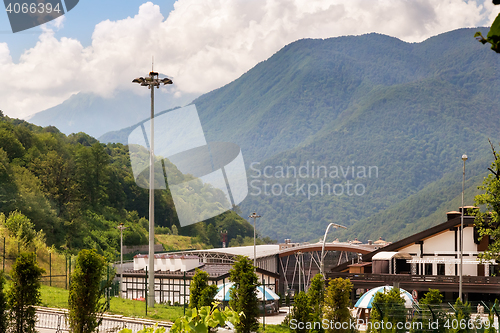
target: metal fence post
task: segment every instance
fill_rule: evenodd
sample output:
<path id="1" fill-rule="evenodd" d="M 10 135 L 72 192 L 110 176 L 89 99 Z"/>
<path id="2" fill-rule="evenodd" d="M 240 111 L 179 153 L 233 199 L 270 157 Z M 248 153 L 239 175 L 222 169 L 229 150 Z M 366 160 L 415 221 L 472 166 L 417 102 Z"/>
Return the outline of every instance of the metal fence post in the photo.
<path id="1" fill-rule="evenodd" d="M 69 271 L 68 284 L 70 288 L 71 286 L 71 254 L 69 257 Z"/>
<path id="2" fill-rule="evenodd" d="M 148 297 L 147 293 L 147 289 L 148 275 L 148 268 L 147 266 L 145 271 L 146 273 L 144 283 L 145 302 L 146 306 L 146 317 L 147 315 L 148 308 L 147 295 Z"/>
<path id="3" fill-rule="evenodd" d="M 52 269 L 51 260 L 51 252 L 49 252 L 49 286 L 52 286 L 52 271 L 51 267 Z"/>
<path id="4" fill-rule="evenodd" d="M 111 287 L 108 287 L 107 282 L 108 284 L 109 278 L 109 263 L 107 266 L 107 277 L 106 286 L 105 284 L 107 291 L 107 308 L 108 312 L 110 308 L 110 299 Z"/>
<path id="5" fill-rule="evenodd" d="M 183 276 L 184 292 L 183 298 L 184 296 L 183 303 L 183 308 L 184 314 L 185 316 L 186 304 L 186 271 L 184 271 Z"/>
<path id="6" fill-rule="evenodd" d="M 266 287 L 264 275 L 262 273 L 262 282 L 263 290 L 262 288 L 263 300 L 263 331 L 265 331 L 265 322 L 266 308 L 266 304 L 265 289 Z"/>
<path id="7" fill-rule="evenodd" d="M 65 255 L 65 288 L 67 291 L 68 287 L 68 257 L 66 253 Z"/>

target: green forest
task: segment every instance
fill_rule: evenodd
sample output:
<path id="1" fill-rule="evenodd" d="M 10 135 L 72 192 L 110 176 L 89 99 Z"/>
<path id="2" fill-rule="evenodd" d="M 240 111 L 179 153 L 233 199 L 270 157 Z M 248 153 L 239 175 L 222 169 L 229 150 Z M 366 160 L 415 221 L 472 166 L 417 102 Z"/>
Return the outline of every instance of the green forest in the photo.
<path id="1" fill-rule="evenodd" d="M 128 147 L 122 144 L 103 144 L 85 133 L 64 135 L 54 127 L 39 127 L 22 120 L 9 118 L 0 112 L 0 212 L 5 219 L 19 212 L 29 219 L 37 232 L 43 231 L 48 245 L 73 254 L 84 248 L 95 249 L 112 260 L 119 251 L 120 231 L 116 228 L 121 222 L 128 228 L 124 230 L 124 245 L 142 245 L 148 243 L 148 209 L 149 191 L 136 185 L 130 164 Z M 220 231 L 226 231 L 231 245 L 243 245 L 253 234 L 253 228 L 247 221 L 231 211 L 187 227 L 180 227 L 171 197 L 168 190 L 155 190 L 155 227 L 157 234 L 176 234 L 194 237 L 193 242 L 202 243 L 206 247 L 221 247 Z"/>

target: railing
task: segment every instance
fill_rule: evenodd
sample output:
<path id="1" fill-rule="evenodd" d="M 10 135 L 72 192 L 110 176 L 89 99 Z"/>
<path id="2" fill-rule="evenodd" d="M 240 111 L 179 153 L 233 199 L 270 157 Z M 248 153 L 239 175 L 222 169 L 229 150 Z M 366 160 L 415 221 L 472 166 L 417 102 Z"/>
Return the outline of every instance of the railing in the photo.
<path id="1" fill-rule="evenodd" d="M 331 273 L 327 273 L 327 278 L 336 278 L 340 277 L 344 278 L 348 278 L 352 281 L 368 281 L 387 282 L 430 283 L 448 283 L 452 284 L 459 283 L 459 276 L 435 275 L 420 275 L 398 274 L 381 274 L 359 273 L 345 273 L 333 272 Z M 465 284 L 500 284 L 500 277 L 480 276 L 463 276 L 461 281 Z"/>
<path id="2" fill-rule="evenodd" d="M 124 328 L 131 329 L 134 333 L 146 327 L 151 327 L 156 324 L 160 327 L 165 327 L 168 332 L 172 324 L 166 323 L 156 322 L 152 320 L 145 320 L 129 318 L 118 316 L 113 316 L 105 315 L 99 328 L 98 332 L 102 333 L 107 332 L 105 333 L 117 332 Z M 49 329 L 57 330 L 56 333 L 69 332 L 69 327 L 67 323 L 67 311 L 55 309 L 41 308 L 37 308 L 37 319 L 36 328 Z"/>

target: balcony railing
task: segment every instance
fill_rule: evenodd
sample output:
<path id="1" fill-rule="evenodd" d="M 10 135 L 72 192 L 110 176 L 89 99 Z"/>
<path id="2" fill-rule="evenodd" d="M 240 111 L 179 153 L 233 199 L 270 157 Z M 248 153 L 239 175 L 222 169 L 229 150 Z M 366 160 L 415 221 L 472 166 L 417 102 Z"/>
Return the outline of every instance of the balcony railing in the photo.
<path id="1" fill-rule="evenodd" d="M 437 275 L 420 275 L 398 274 L 382 274 L 360 273 L 346 273 L 332 272 L 327 274 L 327 278 L 348 278 L 352 281 L 361 281 L 370 282 L 368 281 L 390 283 L 396 282 L 407 283 L 434 283 L 459 284 L 459 276 Z M 487 285 L 496 284 L 500 284 L 500 277 L 482 276 L 463 276 L 463 284 L 482 284 Z"/>

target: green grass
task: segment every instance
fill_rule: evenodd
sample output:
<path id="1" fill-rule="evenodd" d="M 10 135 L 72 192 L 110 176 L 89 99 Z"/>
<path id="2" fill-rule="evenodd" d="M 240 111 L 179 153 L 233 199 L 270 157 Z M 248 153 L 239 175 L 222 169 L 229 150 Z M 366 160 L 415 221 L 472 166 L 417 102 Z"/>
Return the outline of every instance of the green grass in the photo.
<path id="1" fill-rule="evenodd" d="M 157 241 L 163 245 L 166 251 L 175 251 L 189 249 L 204 249 L 208 247 L 206 244 L 196 242 L 194 237 L 184 236 L 178 235 L 156 234 L 155 237 Z"/>
<path id="2" fill-rule="evenodd" d="M 267 323 L 265 327 L 265 331 L 263 330 L 262 325 L 263 324 L 259 324 L 259 332 L 274 333 L 287 333 L 291 332 L 291 329 L 286 325 L 267 325 Z"/>
<path id="3" fill-rule="evenodd" d="M 173 321 L 177 318 L 183 315 L 183 307 L 177 306 L 171 306 L 160 304 L 156 304 L 154 308 L 148 308 L 148 315 L 146 316 L 145 312 L 146 310 L 144 301 L 136 301 L 112 297 L 110 304 L 110 310 L 106 313 L 113 314 L 117 314 L 132 317 L 144 318 L 167 321 Z M 41 290 L 42 302 L 42 306 L 56 308 L 68 308 L 68 291 L 64 289 L 46 286 L 42 286 Z"/>
<path id="4" fill-rule="evenodd" d="M 68 290 L 62 289 L 63 288 L 51 287 L 42 285 L 41 290 L 42 306 L 46 307 L 59 308 L 68 308 Z"/>

